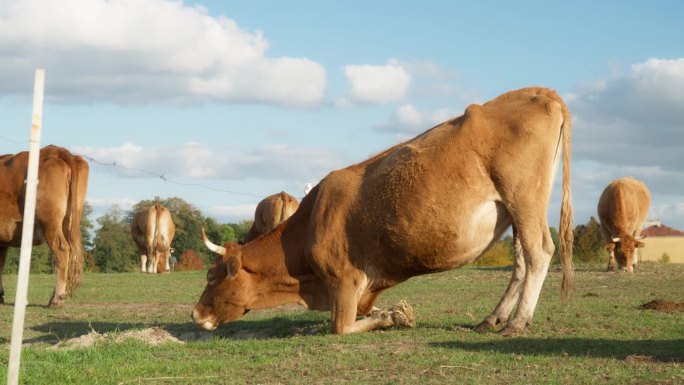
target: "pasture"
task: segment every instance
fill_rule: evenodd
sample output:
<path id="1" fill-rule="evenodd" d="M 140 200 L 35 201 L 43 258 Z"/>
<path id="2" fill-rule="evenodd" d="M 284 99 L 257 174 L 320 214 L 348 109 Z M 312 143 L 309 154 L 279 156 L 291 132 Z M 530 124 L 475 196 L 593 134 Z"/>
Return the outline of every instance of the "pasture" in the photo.
<path id="1" fill-rule="evenodd" d="M 548 273 L 532 325 L 520 335 L 506 339 L 494 333 L 480 334 L 469 330 L 494 308 L 508 282 L 510 270 L 472 267 L 414 278 L 384 293 L 376 305 L 387 309 L 403 298 L 414 307 L 417 325 L 414 329 L 392 329 L 338 337 L 330 332 L 330 312 L 312 312 L 293 306 L 251 312 L 240 320 L 220 327 L 215 333 L 201 332 L 190 320 L 191 309 L 205 285 L 205 272 L 174 273 L 169 275 L 119 274 L 86 274 L 78 292 L 60 309 L 44 308 L 54 284 L 54 275 L 31 275 L 20 380 L 27 384 L 210 384 L 243 383 L 266 384 L 320 383 L 441 384 L 445 383 L 488 384 L 572 383 L 581 384 L 684 384 L 684 310 L 675 308 L 665 311 L 646 309 L 641 306 L 657 298 L 678 303 L 684 302 L 684 265 L 643 263 L 634 274 L 604 272 L 605 265 L 577 266 L 573 300 L 567 305 L 560 304 L 560 272 L 553 270 Z M 0 305 L 0 365 L 0 382 L 6 382 L 16 274 L 5 278 L 7 305 Z"/>

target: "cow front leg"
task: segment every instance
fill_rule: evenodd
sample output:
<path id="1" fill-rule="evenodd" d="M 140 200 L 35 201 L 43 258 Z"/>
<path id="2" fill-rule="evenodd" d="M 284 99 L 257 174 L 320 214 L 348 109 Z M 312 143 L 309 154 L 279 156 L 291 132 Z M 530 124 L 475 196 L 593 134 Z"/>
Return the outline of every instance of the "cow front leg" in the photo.
<path id="1" fill-rule="evenodd" d="M 607 266 L 607 270 L 605 271 L 612 272 L 617 271 L 618 265 L 615 256 L 613 247 L 608 250 L 609 256 L 608 264 Z"/>
<path id="2" fill-rule="evenodd" d="M 374 304 L 381 291 L 376 291 L 372 292 L 366 292 L 361 298 L 358 304 L 357 309 L 357 316 L 366 316 L 370 315 L 373 311 L 379 311 L 380 309 L 374 306 Z"/>
<path id="3" fill-rule="evenodd" d="M 493 312 L 489 315 L 479 324 L 475 326 L 474 330 L 480 332 L 490 331 L 495 329 L 499 325 L 508 321 L 511 314 L 520 297 L 521 289 L 521 284 L 524 280 L 526 271 L 525 266 L 524 255 L 521 244 L 520 239 L 517 235 L 514 228 L 513 235 L 513 244 L 515 252 L 514 267 L 510 282 L 505 291 L 503 296 Z"/>
<path id="4" fill-rule="evenodd" d="M 363 282 L 363 287 L 367 280 L 363 280 L 350 280 L 350 283 L 344 282 L 332 286 L 330 292 L 332 300 L 332 322 L 333 332 L 337 334 L 347 334 L 367 331 L 395 326 L 402 326 L 415 327 L 415 321 L 412 307 L 406 303 L 403 302 L 389 310 L 377 310 L 373 311 L 366 317 L 356 320 L 358 311 L 363 311 L 370 310 L 374 301 L 370 301 L 370 297 L 365 298 L 363 309 L 359 308 L 359 300 L 365 288 L 360 286 L 358 282 Z"/>
<path id="5" fill-rule="evenodd" d="M 4 304 L 4 289 L 3 282 L 2 278 L 8 249 L 7 247 L 0 247 L 0 304 Z"/>
<path id="6" fill-rule="evenodd" d="M 155 251 L 155 253 L 152 254 L 151 259 L 150 265 L 148 269 L 148 272 L 151 273 L 156 274 L 158 270 L 159 257 L 158 256 Z"/>

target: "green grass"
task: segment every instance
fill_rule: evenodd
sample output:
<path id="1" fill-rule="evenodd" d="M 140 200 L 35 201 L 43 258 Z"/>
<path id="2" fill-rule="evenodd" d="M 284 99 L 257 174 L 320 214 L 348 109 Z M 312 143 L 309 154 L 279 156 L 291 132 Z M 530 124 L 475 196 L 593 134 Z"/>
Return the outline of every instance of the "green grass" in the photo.
<path id="1" fill-rule="evenodd" d="M 270 384 L 315 383 L 437 384 L 450 383 L 477 384 L 656 384 L 684 384 L 684 312 L 667 313 L 639 308 L 655 298 L 684 302 L 684 265 L 641 264 L 635 274 L 604 273 L 603 266 L 581 266 L 577 269 L 573 301 L 563 306 L 559 298 L 560 273 L 552 270 L 547 277 L 533 323 L 522 335 L 505 339 L 494 333 L 477 334 L 468 328 L 482 320 L 497 304 L 511 274 L 505 269 L 468 268 L 415 278 L 384 293 L 377 305 L 387 309 L 403 298 L 413 305 L 417 320 L 416 329 L 391 329 L 346 336 L 331 335 L 329 313 L 292 309 L 273 309 L 251 312 L 242 319 L 221 327 L 207 339 L 152 346 L 139 340 L 113 341 L 113 337 L 89 347 L 68 350 L 54 347 L 60 342 L 96 331 L 114 336 L 127 331 L 158 327 L 177 337 L 200 334 L 190 320 L 190 312 L 205 284 L 205 272 L 178 273 L 155 276 L 139 274 L 87 274 L 77 294 L 61 309 L 45 309 L 55 281 L 52 275 L 31 275 L 20 380 L 27 384 L 215 384 L 238 383 Z M 6 302 L 11 303 L 0 308 L 0 356 L 0 384 L 6 381 L 16 276 L 5 276 Z"/>

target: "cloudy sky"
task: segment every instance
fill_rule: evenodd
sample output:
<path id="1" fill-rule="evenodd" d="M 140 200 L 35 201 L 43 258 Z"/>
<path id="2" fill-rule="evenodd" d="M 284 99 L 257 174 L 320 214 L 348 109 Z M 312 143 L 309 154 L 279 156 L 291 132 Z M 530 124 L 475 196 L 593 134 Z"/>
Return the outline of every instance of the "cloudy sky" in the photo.
<path id="1" fill-rule="evenodd" d="M 28 149 L 34 69 L 46 68 L 46 99 L 41 143 L 60 145 L 90 158 L 91 170 L 87 199 L 98 217 L 115 204 L 126 210 L 142 199 L 181 197 L 223 223 L 251 218 L 258 200 L 282 189 L 301 199 L 306 182 L 316 183 L 330 171 L 350 165 L 460 113 L 468 104 L 484 102 L 508 90 L 534 85 L 553 87 L 566 99 L 574 118 L 573 191 L 577 223 L 585 223 L 594 214 L 601 191 L 613 179 L 629 175 L 644 180 L 652 192 L 651 217 L 684 231 L 684 26 L 684 1 L 581 0 L 570 2 L 528 1 L 457 2 L 347 1 L 251 1 L 247 2 L 139 0 L 0 0 L 0 153 L 13 153 Z M 558 222 L 559 196 L 557 187 L 549 210 L 550 224 Z"/>

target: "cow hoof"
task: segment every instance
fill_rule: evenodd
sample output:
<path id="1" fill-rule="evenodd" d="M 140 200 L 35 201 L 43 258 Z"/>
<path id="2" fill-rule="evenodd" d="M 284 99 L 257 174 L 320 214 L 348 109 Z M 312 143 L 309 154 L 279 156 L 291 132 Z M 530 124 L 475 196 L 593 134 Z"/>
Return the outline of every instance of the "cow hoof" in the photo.
<path id="1" fill-rule="evenodd" d="M 495 330 L 496 326 L 486 320 L 485 320 L 473 327 L 473 330 L 479 333 L 491 332 Z"/>
<path id="2" fill-rule="evenodd" d="M 503 337 L 510 337 L 515 335 L 519 333 L 523 330 L 523 328 L 512 326 L 507 326 L 498 333 Z"/>
<path id="3" fill-rule="evenodd" d="M 55 309 L 63 307 L 65 303 L 66 295 L 62 295 L 64 296 L 53 296 L 53 297 L 50 301 L 47 306 L 49 308 Z"/>
<path id="4" fill-rule="evenodd" d="M 55 309 L 61 308 L 64 306 L 64 302 L 63 301 L 59 301 L 55 302 L 56 301 L 50 301 L 50 302 L 47 306 L 48 308 Z"/>
<path id="5" fill-rule="evenodd" d="M 413 308 L 406 302 L 402 300 L 399 304 L 395 305 L 390 311 L 391 316 L 393 321 L 395 325 L 399 326 L 403 326 L 412 328 L 416 326 Z"/>

